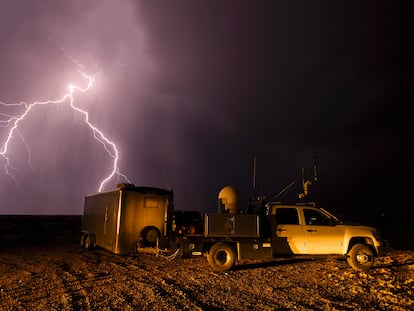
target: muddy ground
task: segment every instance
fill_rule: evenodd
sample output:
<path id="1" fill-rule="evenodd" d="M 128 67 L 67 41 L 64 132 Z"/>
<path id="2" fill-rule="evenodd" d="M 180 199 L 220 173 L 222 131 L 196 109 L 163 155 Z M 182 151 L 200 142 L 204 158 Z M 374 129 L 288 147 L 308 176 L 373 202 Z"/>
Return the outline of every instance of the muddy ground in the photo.
<path id="1" fill-rule="evenodd" d="M 352 270 L 345 261 L 333 259 L 283 260 L 268 262 L 242 262 L 232 271 L 219 274 L 211 271 L 205 257 L 190 259 L 168 259 L 160 255 L 140 254 L 136 256 L 118 256 L 98 248 L 87 251 L 82 250 L 73 236 L 63 234 L 54 239 L 28 238 L 23 240 L 4 235 L 0 243 L 0 310 L 410 310 L 414 310 L 414 250 L 394 250 L 388 255 L 377 260 L 372 270 L 367 273 Z"/>

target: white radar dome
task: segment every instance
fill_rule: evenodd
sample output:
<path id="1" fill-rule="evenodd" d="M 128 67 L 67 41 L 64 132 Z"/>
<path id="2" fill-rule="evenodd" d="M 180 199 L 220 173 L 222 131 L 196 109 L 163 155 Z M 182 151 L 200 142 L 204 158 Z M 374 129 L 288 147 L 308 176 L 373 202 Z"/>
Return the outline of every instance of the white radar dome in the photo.
<path id="1" fill-rule="evenodd" d="M 219 206 L 219 212 L 233 214 L 242 212 L 242 196 L 239 190 L 236 188 L 232 186 L 226 186 L 220 191 L 218 196 Z"/>

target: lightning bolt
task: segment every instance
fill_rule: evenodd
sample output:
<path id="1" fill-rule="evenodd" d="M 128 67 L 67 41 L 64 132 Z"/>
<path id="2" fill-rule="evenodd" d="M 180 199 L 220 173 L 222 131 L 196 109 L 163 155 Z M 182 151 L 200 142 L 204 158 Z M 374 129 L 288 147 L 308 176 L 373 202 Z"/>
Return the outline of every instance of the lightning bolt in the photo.
<path id="1" fill-rule="evenodd" d="M 105 136 L 103 132 L 91 123 L 88 112 L 80 108 L 75 105 L 75 94 L 80 93 L 85 93 L 92 88 L 96 77 L 101 73 L 99 72 L 91 75 L 85 73 L 82 65 L 77 61 L 66 53 L 66 51 L 59 45 L 67 57 L 79 68 L 79 72 L 86 81 L 86 86 L 82 87 L 72 84 L 68 84 L 67 91 L 61 98 L 54 100 L 40 101 L 36 101 L 29 104 L 24 102 L 16 103 L 8 103 L 0 102 L 0 107 L 13 110 L 19 108 L 22 112 L 15 114 L 0 112 L 0 127 L 6 128 L 7 132 L 5 140 L 0 148 L 0 156 L 4 161 L 4 169 L 5 173 L 12 178 L 17 186 L 17 180 L 11 171 L 16 170 L 12 163 L 9 154 L 10 145 L 14 139 L 19 138 L 24 144 L 28 152 L 29 161 L 29 165 L 32 166 L 31 161 L 31 152 L 28 144 L 19 130 L 19 126 L 21 125 L 34 109 L 40 106 L 58 105 L 60 104 L 69 103 L 70 107 L 77 113 L 83 116 L 83 120 L 93 133 L 94 139 L 101 144 L 106 152 L 112 159 L 112 167 L 109 174 L 99 183 L 98 192 L 102 192 L 106 185 L 115 175 L 124 178 L 128 183 L 130 182 L 125 174 L 121 173 L 118 165 L 119 157 L 119 152 L 115 143 Z M 59 43 L 52 38 L 57 45 Z"/>

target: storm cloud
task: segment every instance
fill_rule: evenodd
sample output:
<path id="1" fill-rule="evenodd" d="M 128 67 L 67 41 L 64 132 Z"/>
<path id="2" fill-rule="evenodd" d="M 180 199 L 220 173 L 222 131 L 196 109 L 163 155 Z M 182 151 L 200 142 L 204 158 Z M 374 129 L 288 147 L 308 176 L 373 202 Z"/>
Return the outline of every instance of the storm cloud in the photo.
<path id="1" fill-rule="evenodd" d="M 226 184 L 240 188 L 246 201 L 252 193 L 253 157 L 257 157 L 257 185 L 261 192 L 271 197 L 300 175 L 302 167 L 312 167 L 312 156 L 317 156 L 319 168 L 318 200 L 338 210 L 351 203 L 356 210 L 367 202 L 385 204 L 395 200 L 392 194 L 387 195 L 389 182 L 398 183 L 403 163 L 409 163 L 400 146 L 408 131 L 399 109 L 408 96 L 406 78 L 399 66 L 404 37 L 400 33 L 398 8 L 387 12 L 381 2 L 350 3 L 278 1 L 22 1 L 5 0 L 0 3 L 0 79 L 0 102 L 7 104 L 61 99 L 70 83 L 85 87 L 87 82 L 79 71 L 97 75 L 93 86 L 87 93 L 75 93 L 75 104 L 88 111 L 91 122 L 116 144 L 120 153 L 119 169 L 133 184 L 174 189 L 176 209 L 214 211 L 217 207 L 217 194 Z M 21 125 L 7 152 L 16 182 L 2 170 L 0 176 L 1 214 L 82 214 L 84 194 L 97 192 L 101 180 L 110 172 L 112 160 L 76 111 L 66 103 L 36 107 Z M 0 105 L 0 116 L 19 113 L 18 108 Z M 109 190 L 125 179 L 114 177 L 104 189 Z M 5 142 L 9 127 L 0 127 L 0 144 Z M 0 157 L 1 168 L 6 164 Z"/>

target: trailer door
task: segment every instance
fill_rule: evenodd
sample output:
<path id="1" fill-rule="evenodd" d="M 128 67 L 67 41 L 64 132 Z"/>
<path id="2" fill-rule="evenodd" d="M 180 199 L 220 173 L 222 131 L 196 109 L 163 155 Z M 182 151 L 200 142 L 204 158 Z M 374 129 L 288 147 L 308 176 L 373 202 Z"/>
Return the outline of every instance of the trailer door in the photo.
<path id="1" fill-rule="evenodd" d="M 118 233 L 117 234 L 118 204 L 117 200 L 111 200 L 105 203 L 105 210 L 103 228 L 103 243 L 111 247 L 112 251 L 115 251 L 115 247 Z"/>

